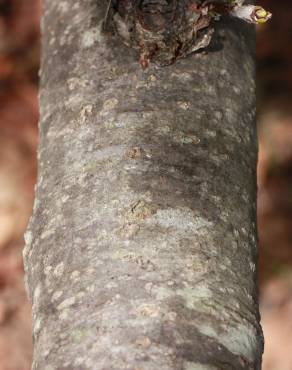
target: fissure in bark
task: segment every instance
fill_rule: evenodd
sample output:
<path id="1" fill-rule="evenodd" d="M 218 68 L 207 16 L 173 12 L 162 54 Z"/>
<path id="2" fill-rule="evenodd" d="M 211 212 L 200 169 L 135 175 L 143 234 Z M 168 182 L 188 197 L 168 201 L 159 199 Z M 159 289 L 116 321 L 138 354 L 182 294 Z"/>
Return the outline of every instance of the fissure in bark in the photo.
<path id="1" fill-rule="evenodd" d="M 166 65 L 174 63 L 177 59 L 181 58 L 195 51 L 205 47 L 209 44 L 213 30 L 209 28 L 211 17 L 206 11 L 201 1 L 187 0 L 123 0 L 119 0 L 114 4 L 112 15 L 116 31 L 127 45 L 139 50 L 140 58 L 140 62 L 143 67 L 147 67 L 150 61 L 160 65 Z"/>

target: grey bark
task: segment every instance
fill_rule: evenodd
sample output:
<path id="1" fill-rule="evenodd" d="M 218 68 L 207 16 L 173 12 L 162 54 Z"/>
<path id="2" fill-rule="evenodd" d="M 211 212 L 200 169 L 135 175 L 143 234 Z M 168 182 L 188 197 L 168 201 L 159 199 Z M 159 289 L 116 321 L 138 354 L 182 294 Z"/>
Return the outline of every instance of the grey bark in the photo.
<path id="1" fill-rule="evenodd" d="M 137 61 L 137 55 L 114 37 L 103 34 L 101 25 L 107 1 L 46 0 L 44 4 L 43 27 L 43 53 L 41 66 L 39 168 L 34 210 L 27 232 L 24 254 L 27 284 L 33 307 L 33 326 L 34 346 L 33 369 L 160 370 L 260 369 L 262 342 L 258 310 L 256 279 L 255 170 L 256 158 L 254 67 L 253 51 L 254 30 L 238 21 L 222 21 L 218 27 L 210 52 L 193 54 L 168 67 L 158 68 L 153 65 L 143 71 Z"/>

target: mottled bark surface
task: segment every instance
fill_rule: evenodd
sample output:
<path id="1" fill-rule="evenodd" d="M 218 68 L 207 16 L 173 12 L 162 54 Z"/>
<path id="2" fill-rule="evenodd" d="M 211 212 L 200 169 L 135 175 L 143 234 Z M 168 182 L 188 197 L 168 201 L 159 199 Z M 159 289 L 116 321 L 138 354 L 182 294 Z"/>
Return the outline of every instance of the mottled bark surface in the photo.
<path id="1" fill-rule="evenodd" d="M 43 42 L 40 103 L 41 109 L 38 180 L 34 212 L 26 236 L 25 260 L 28 287 L 33 305 L 34 335 L 34 370 L 86 370 L 155 370 L 260 369 L 262 342 L 259 323 L 255 277 L 256 246 L 255 229 L 255 170 L 256 160 L 254 66 L 252 51 L 254 34 L 250 26 L 235 21 L 221 22 L 210 52 L 192 55 L 168 67 L 158 68 L 152 65 L 143 72 L 137 61 L 137 55 L 118 40 L 101 33 L 101 24 L 106 6 L 106 1 L 45 0 L 44 5 Z"/>

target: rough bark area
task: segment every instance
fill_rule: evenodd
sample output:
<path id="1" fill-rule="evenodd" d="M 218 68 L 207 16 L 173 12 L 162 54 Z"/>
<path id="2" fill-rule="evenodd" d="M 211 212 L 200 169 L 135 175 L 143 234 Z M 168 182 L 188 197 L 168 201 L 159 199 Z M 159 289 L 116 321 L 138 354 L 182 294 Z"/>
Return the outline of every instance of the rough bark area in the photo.
<path id="1" fill-rule="evenodd" d="M 193 54 L 169 67 L 158 68 L 152 65 L 143 71 L 138 63 L 136 54 L 116 39 L 101 32 L 107 1 L 45 0 L 44 7 L 40 106 L 41 110 L 39 155 L 39 172 L 34 211 L 26 236 L 25 261 L 28 287 L 33 305 L 34 337 L 34 370 L 86 370 L 158 370 L 260 369 L 262 343 L 258 312 L 256 283 L 255 167 L 256 163 L 254 66 L 252 50 L 254 34 L 250 26 L 234 21 L 222 22 L 210 52 Z"/>

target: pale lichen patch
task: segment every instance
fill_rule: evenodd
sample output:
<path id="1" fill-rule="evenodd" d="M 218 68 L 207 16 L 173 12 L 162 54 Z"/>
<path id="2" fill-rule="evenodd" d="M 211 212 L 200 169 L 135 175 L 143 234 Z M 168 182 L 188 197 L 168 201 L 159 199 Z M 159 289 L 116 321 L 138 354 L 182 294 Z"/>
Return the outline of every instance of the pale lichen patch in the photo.
<path id="1" fill-rule="evenodd" d="M 221 121 L 223 117 L 223 113 L 221 111 L 217 110 L 215 112 L 214 110 L 214 115 L 216 119 L 216 120 Z"/>
<path id="2" fill-rule="evenodd" d="M 184 110 L 188 110 L 190 107 L 190 102 L 186 101 L 178 101 L 177 104 L 180 109 Z"/>
<path id="3" fill-rule="evenodd" d="M 192 74 L 187 72 L 183 72 L 179 71 L 181 72 L 172 72 L 171 75 L 172 78 L 176 79 L 180 82 L 188 82 L 192 80 L 193 78 Z"/>
<path id="4" fill-rule="evenodd" d="M 62 262 L 58 264 L 55 268 L 53 272 L 54 276 L 59 277 L 63 275 L 64 271 L 64 263 Z"/>
<path id="5" fill-rule="evenodd" d="M 185 305 L 188 309 L 195 310 L 199 312 L 206 312 L 206 307 L 204 302 L 207 302 L 213 295 L 212 291 L 203 283 L 199 283 L 195 286 L 189 286 L 187 283 L 184 289 L 177 289 L 170 287 L 156 287 L 152 293 L 155 294 L 157 299 L 161 301 L 179 296 L 179 297 L 183 298 Z"/>
<path id="6" fill-rule="evenodd" d="M 27 243 L 24 247 L 22 252 L 23 260 L 26 261 L 30 253 L 30 245 L 28 244 Z"/>
<path id="7" fill-rule="evenodd" d="M 49 228 L 43 232 L 40 237 L 43 240 L 47 238 L 52 236 L 55 232 L 56 231 L 52 228 Z"/>
<path id="8" fill-rule="evenodd" d="M 144 287 L 147 292 L 147 293 L 151 295 L 153 290 L 154 288 L 155 290 L 156 285 L 155 285 L 151 282 L 147 282 L 149 283 L 146 283 Z"/>
<path id="9" fill-rule="evenodd" d="M 207 138 L 215 138 L 217 136 L 217 132 L 214 130 L 212 130 L 206 129 L 204 133 L 204 136 Z"/>
<path id="10" fill-rule="evenodd" d="M 63 13 L 68 12 L 69 8 L 69 2 L 67 1 L 61 1 L 57 4 L 58 10 L 59 12 Z"/>
<path id="11" fill-rule="evenodd" d="M 170 208 L 168 209 L 161 209 L 157 210 L 156 214 L 151 218 L 149 222 L 158 224 L 162 227 L 167 228 L 172 228 L 180 231 L 184 233 L 195 233 L 202 232 L 208 230 L 214 225 L 209 221 L 201 216 L 195 215 L 193 211 L 187 208 L 183 208 L 175 209 Z"/>
<path id="12" fill-rule="evenodd" d="M 42 319 L 38 317 L 35 321 L 33 327 L 33 334 L 36 335 L 39 333 L 40 329 L 41 329 Z"/>
<path id="13" fill-rule="evenodd" d="M 80 342 L 84 340 L 84 338 L 90 334 L 90 332 L 86 329 L 80 328 L 82 329 L 77 329 L 72 332 L 71 336 L 74 342 Z"/>
<path id="14" fill-rule="evenodd" d="M 150 338 L 145 336 L 141 336 L 136 339 L 135 343 L 137 346 L 142 348 L 145 349 L 149 348 L 151 345 L 152 344 Z"/>
<path id="15" fill-rule="evenodd" d="M 106 289 L 109 289 L 110 290 L 118 287 L 118 285 L 115 281 L 111 281 L 105 285 Z"/>
<path id="16" fill-rule="evenodd" d="M 86 293 L 83 291 L 81 291 L 76 294 L 76 299 L 80 300 L 85 297 Z"/>
<path id="17" fill-rule="evenodd" d="M 63 291 L 55 291 L 52 296 L 52 301 L 58 300 L 62 295 L 63 293 Z"/>
<path id="18" fill-rule="evenodd" d="M 175 133 L 173 137 L 174 141 L 180 144 L 186 145 L 187 144 L 199 144 L 200 142 L 200 138 L 193 134 L 187 134 L 180 131 L 180 132 Z"/>
<path id="19" fill-rule="evenodd" d="M 57 40 L 55 36 L 52 35 L 49 42 L 49 45 L 54 45 L 56 41 Z"/>
<path id="20" fill-rule="evenodd" d="M 89 267 L 86 271 L 86 273 L 90 275 L 96 273 L 96 269 L 92 267 Z M 96 262 L 99 264 L 102 264 L 101 260 L 100 263 Z"/>
<path id="21" fill-rule="evenodd" d="M 89 105 L 86 105 L 81 108 L 79 120 L 78 119 L 79 124 L 84 124 L 86 122 L 87 118 L 91 115 L 93 107 L 91 104 L 87 104 Z"/>
<path id="22" fill-rule="evenodd" d="M 48 365 L 44 367 L 44 370 L 55 370 L 55 367 L 51 366 L 52 365 Z"/>
<path id="23" fill-rule="evenodd" d="M 32 242 L 33 238 L 33 233 L 29 230 L 27 230 L 24 234 L 24 239 L 27 246 L 30 246 Z"/>
<path id="24" fill-rule="evenodd" d="M 51 272 L 53 267 L 51 265 L 47 265 L 44 270 L 45 275 L 51 274 L 49 273 Z"/>
<path id="25" fill-rule="evenodd" d="M 178 316 L 176 312 L 172 311 L 171 312 L 167 312 L 164 317 L 165 319 L 171 321 L 175 321 L 177 317 Z"/>
<path id="26" fill-rule="evenodd" d="M 252 361 L 254 357 L 256 351 L 257 345 L 255 329 L 249 326 L 238 324 L 237 327 L 225 326 L 224 329 L 217 332 L 215 328 L 206 323 L 202 323 L 197 326 L 197 328 L 201 333 L 210 337 L 214 339 L 219 343 L 223 345 L 231 352 L 236 355 L 242 356 Z"/>
<path id="27" fill-rule="evenodd" d="M 80 271 L 76 270 L 72 272 L 70 276 L 71 281 L 72 280 L 75 280 L 79 278 L 80 276 Z"/>
<path id="28" fill-rule="evenodd" d="M 68 298 L 61 302 L 57 307 L 58 310 L 63 310 L 71 306 L 76 302 L 76 298 L 75 297 L 72 297 Z"/>
<path id="29" fill-rule="evenodd" d="M 120 235 L 123 237 L 128 239 L 132 237 L 137 234 L 140 229 L 140 225 L 131 223 L 125 223 L 119 230 Z"/>
<path id="30" fill-rule="evenodd" d="M 97 43 L 100 39 L 100 30 L 97 29 L 99 28 L 93 28 L 84 32 L 84 34 L 82 34 L 81 43 L 82 48 L 86 49 L 89 48 L 95 44 L 96 41 Z"/>
<path id="31" fill-rule="evenodd" d="M 67 309 L 63 309 L 59 316 L 60 321 L 61 320 L 65 320 L 69 318 L 69 310 Z"/>
<path id="32" fill-rule="evenodd" d="M 251 271 L 254 272 L 256 271 L 256 266 L 254 262 L 250 262 L 249 265 Z"/>
<path id="33" fill-rule="evenodd" d="M 101 111 L 98 113 L 102 116 L 106 116 L 109 115 L 110 112 L 117 106 L 119 102 L 118 99 L 114 98 L 112 98 L 104 101 Z"/>
<path id="34" fill-rule="evenodd" d="M 235 86 L 232 87 L 234 92 L 236 93 L 234 94 L 240 95 L 241 91 L 241 89 L 239 87 Z"/>
<path id="35" fill-rule="evenodd" d="M 41 295 L 42 287 L 41 289 L 41 284 L 38 284 L 34 290 L 33 297 L 33 306 L 36 307 L 37 307 L 39 303 L 39 299 Z"/>
<path id="36" fill-rule="evenodd" d="M 87 287 L 86 290 L 91 293 L 93 293 L 94 292 L 96 288 L 95 285 L 91 285 Z"/>
<path id="37" fill-rule="evenodd" d="M 67 80 L 68 89 L 71 91 L 75 90 L 77 88 L 85 87 L 88 83 L 88 81 L 77 77 L 72 77 Z"/>
<path id="38" fill-rule="evenodd" d="M 114 251 L 114 252 L 112 256 L 114 259 L 120 259 L 125 261 L 134 263 L 141 267 L 143 269 L 149 271 L 153 271 L 155 270 L 155 266 L 153 262 L 148 258 L 138 254 L 134 252 L 130 252 L 126 249 L 121 249 Z"/>
<path id="39" fill-rule="evenodd" d="M 85 364 L 86 360 L 84 357 L 78 356 L 80 357 L 76 357 L 74 360 L 74 365 L 80 366 Z"/>
<path id="40" fill-rule="evenodd" d="M 143 304 L 136 309 L 137 314 L 148 317 L 150 317 L 154 318 L 159 316 L 160 314 L 160 307 L 154 304 Z"/>
<path id="41" fill-rule="evenodd" d="M 198 284 L 198 285 L 194 287 L 190 286 L 185 287 L 184 289 L 180 289 L 176 291 L 177 294 L 183 298 L 187 307 L 194 310 L 196 309 L 200 311 L 199 307 L 203 304 L 203 300 L 206 300 L 212 297 L 212 292 L 208 287 L 203 284 Z"/>
<path id="42" fill-rule="evenodd" d="M 71 197 L 67 194 L 66 193 L 63 197 L 62 195 L 61 201 L 63 204 L 67 202 L 70 198 Z"/>

